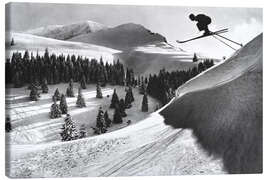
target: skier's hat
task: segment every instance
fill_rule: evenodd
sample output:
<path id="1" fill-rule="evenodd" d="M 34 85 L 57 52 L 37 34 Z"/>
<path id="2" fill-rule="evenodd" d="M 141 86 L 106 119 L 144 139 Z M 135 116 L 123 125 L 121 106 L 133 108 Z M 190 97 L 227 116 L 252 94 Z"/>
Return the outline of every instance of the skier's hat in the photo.
<path id="1" fill-rule="evenodd" d="M 190 14 L 189 17 L 193 22 L 195 19 L 195 15 L 194 14 Z"/>

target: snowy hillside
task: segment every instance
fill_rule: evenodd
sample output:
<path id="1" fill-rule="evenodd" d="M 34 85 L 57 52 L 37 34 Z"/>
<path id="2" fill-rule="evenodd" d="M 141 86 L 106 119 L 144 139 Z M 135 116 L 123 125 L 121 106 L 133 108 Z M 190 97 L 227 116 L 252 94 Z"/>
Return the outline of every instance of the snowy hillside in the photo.
<path id="1" fill-rule="evenodd" d="M 112 48 L 117 49 L 126 49 L 130 47 L 140 46 L 141 45 L 150 44 L 156 42 L 166 42 L 166 41 L 165 37 L 161 36 L 160 34 L 154 33 L 147 29 L 141 25 L 137 24 L 130 23 L 126 24 L 120 25 L 119 26 L 112 28 L 104 29 L 95 33 L 79 35 L 68 40 L 72 41 L 90 43 Z"/>
<path id="2" fill-rule="evenodd" d="M 224 165 L 227 171 L 231 173 L 262 173 L 262 37 L 262 33 L 236 53 L 235 55 L 223 63 L 210 69 L 197 77 L 191 80 L 177 90 L 178 96 L 168 107 L 164 109 L 161 113 L 165 118 L 165 123 L 171 125 L 176 128 L 185 128 L 192 129 L 194 134 L 197 138 L 202 147 L 210 153 L 223 158 Z"/>
<path id="3" fill-rule="evenodd" d="M 114 53 L 114 57 L 118 59 L 129 68 L 133 68 L 136 74 L 143 74 L 147 75 L 151 73 L 158 73 L 160 69 L 165 68 L 169 71 L 176 70 L 186 70 L 197 65 L 199 62 L 193 64 L 192 60 L 194 52 L 186 52 L 180 48 L 175 47 L 167 43 L 166 38 L 159 34 L 152 32 L 141 25 L 132 23 L 123 24 L 116 27 L 110 28 L 103 27 L 103 25 L 89 21 L 86 22 L 76 23 L 70 25 L 62 26 L 57 25 L 39 28 L 34 30 L 29 30 L 27 33 L 38 35 L 38 36 L 49 37 L 57 39 L 63 39 L 67 42 L 77 42 L 85 44 L 94 44 L 100 47 L 106 47 L 119 50 L 119 52 Z M 198 58 L 206 58 L 204 57 L 197 54 Z M 54 45 L 49 43 L 48 47 L 52 46 Z M 91 27 L 93 31 L 88 29 Z M 61 37 L 65 35 L 65 39 Z M 99 52 L 103 52 L 102 48 Z M 217 59 L 216 62 L 220 62 Z M 91 31 L 91 33 L 87 32 Z"/>
<path id="4" fill-rule="evenodd" d="M 37 51 L 42 54 L 44 53 L 46 47 L 51 52 L 57 54 L 72 54 L 89 57 L 90 58 L 94 57 L 98 59 L 102 56 L 105 61 L 113 61 L 113 54 L 119 52 L 121 52 L 120 51 L 109 48 L 104 47 L 85 43 L 65 41 L 42 37 L 28 34 L 18 33 L 6 33 L 6 57 L 10 59 L 12 52 L 16 51 L 20 51 L 25 52 L 23 51 L 27 50 L 36 54 Z M 15 46 L 10 46 L 10 43 L 12 38 L 13 38 L 15 42 Z"/>
<path id="5" fill-rule="evenodd" d="M 193 67 L 196 67 L 200 61 L 195 63 L 192 61 L 193 53 L 183 51 L 182 49 L 173 46 L 165 42 L 157 42 L 155 43 L 149 44 L 127 49 L 121 52 L 115 54 L 115 57 L 119 58 L 127 67 L 133 68 L 136 74 L 143 74 L 147 75 L 151 74 L 158 73 L 160 69 L 165 68 L 169 71 L 182 70 L 186 70 Z M 216 63 L 218 62 L 220 61 L 216 61 Z"/>
<path id="6" fill-rule="evenodd" d="M 51 25 L 47 26 L 29 30 L 24 33 L 29 34 L 40 36 L 56 39 L 62 40 L 66 40 L 74 37 L 79 35 L 91 33 L 96 32 L 103 29 L 107 29 L 108 28 L 104 25 L 96 22 L 90 21 L 82 21 L 84 22 L 79 22 L 71 24 L 63 25 Z"/>
<path id="7" fill-rule="evenodd" d="M 12 177 L 57 177 L 84 176 L 117 176 L 140 175 L 169 175 L 192 174 L 207 174 L 226 173 L 223 169 L 223 164 L 221 160 L 210 156 L 197 144 L 195 139 L 190 130 L 172 129 L 164 124 L 162 116 L 156 111 L 143 121 L 125 128 L 109 133 L 85 139 L 73 141 L 59 144 L 51 143 L 35 145 L 11 145 L 9 150 L 10 154 L 10 162 L 7 174 Z M 228 111 L 233 115 L 229 115 L 221 111 L 207 109 L 213 104 L 202 105 L 203 102 L 210 102 L 201 100 L 196 93 L 194 98 L 190 98 L 193 92 L 210 92 L 213 98 L 219 98 L 220 94 L 224 92 L 221 88 L 238 89 L 240 97 L 248 97 L 248 103 L 251 100 L 257 104 L 258 97 L 260 101 L 261 84 L 262 36 L 261 35 L 244 47 L 231 58 L 215 67 L 189 81 L 178 89 L 178 97 L 159 111 L 166 117 L 166 123 L 171 124 L 177 127 L 178 117 L 184 117 L 186 109 L 185 107 L 189 108 L 190 103 L 195 103 L 193 115 L 197 115 L 203 117 L 212 111 L 211 117 L 216 118 L 223 122 L 223 120 L 230 121 L 230 119 L 222 119 L 222 117 L 233 117 L 234 112 L 243 112 L 238 108 L 237 110 L 226 106 L 229 102 L 222 96 L 225 101 L 219 99 L 218 102 L 225 104 L 225 106 L 220 109 Z M 251 89 L 257 96 L 251 95 L 247 89 Z M 236 138 L 238 134 L 227 134 L 232 135 Z M 219 123 L 223 126 L 228 127 L 223 123 Z M 182 106 L 181 102 L 186 102 Z M 258 111 L 254 111 L 256 116 Z M 191 119 L 186 117 L 186 121 Z M 211 129 L 205 132 L 211 132 Z M 172 112 L 172 116 L 168 115 Z M 197 112 L 199 109 L 201 113 Z"/>

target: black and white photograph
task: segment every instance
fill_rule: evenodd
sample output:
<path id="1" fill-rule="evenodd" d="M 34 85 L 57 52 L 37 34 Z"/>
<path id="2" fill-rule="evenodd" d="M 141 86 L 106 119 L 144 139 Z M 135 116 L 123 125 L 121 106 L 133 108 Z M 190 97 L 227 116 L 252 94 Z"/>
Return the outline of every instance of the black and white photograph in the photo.
<path id="1" fill-rule="evenodd" d="M 87 4 L 11 2 L 5 5 L 5 173 L 8 178 L 43 178 L 145 176 L 163 176 L 237 174 L 263 174 L 263 9 L 256 7 L 228 7 L 145 5 Z"/>

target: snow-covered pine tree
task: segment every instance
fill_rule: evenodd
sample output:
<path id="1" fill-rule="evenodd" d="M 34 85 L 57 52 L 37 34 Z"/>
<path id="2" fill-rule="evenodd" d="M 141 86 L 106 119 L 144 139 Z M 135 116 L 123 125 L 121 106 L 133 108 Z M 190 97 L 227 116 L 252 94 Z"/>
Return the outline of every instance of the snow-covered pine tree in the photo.
<path id="1" fill-rule="evenodd" d="M 98 82 L 96 86 L 96 98 L 103 98 L 102 92 L 99 82 Z"/>
<path id="2" fill-rule="evenodd" d="M 46 79 L 44 79 L 42 85 L 41 84 L 42 92 L 43 93 L 48 93 L 48 85 L 46 84 L 48 84 Z"/>
<path id="3" fill-rule="evenodd" d="M 127 115 L 125 111 L 125 101 L 122 99 L 120 99 L 119 104 L 119 110 L 122 117 L 126 117 Z"/>
<path id="4" fill-rule="evenodd" d="M 10 45 L 13 46 L 15 45 L 14 38 L 12 38 L 11 41 Z"/>
<path id="5" fill-rule="evenodd" d="M 63 124 L 62 131 L 60 134 L 62 139 L 62 141 L 68 141 L 75 140 L 79 138 L 79 135 L 77 130 L 74 124 L 70 115 L 68 113 L 64 121 L 66 122 Z"/>
<path id="6" fill-rule="evenodd" d="M 84 75 L 83 74 L 80 84 L 82 89 L 86 89 L 86 79 Z"/>
<path id="7" fill-rule="evenodd" d="M 142 79 L 141 84 L 139 88 L 139 93 L 141 94 L 145 94 L 146 92 L 146 86 L 144 81 Z"/>
<path id="8" fill-rule="evenodd" d="M 194 53 L 193 62 L 197 62 L 198 60 L 196 53 Z"/>
<path id="9" fill-rule="evenodd" d="M 104 115 L 105 125 L 106 123 L 106 128 L 110 127 L 112 122 L 112 120 L 110 119 L 107 111 L 105 111 Z"/>
<path id="10" fill-rule="evenodd" d="M 53 100 L 56 99 L 54 100 L 59 101 L 61 98 L 60 93 L 58 89 L 58 87 L 55 91 L 54 95 L 53 96 Z"/>
<path id="11" fill-rule="evenodd" d="M 123 122 L 121 114 L 119 110 L 118 104 L 115 108 L 114 116 L 113 119 L 113 123 L 118 124 L 122 123 Z"/>
<path id="12" fill-rule="evenodd" d="M 106 125 L 104 117 L 104 113 L 101 107 L 100 106 L 99 110 L 96 120 L 96 126 L 97 132 L 95 133 L 100 134 L 105 133 L 107 131 L 106 126 Z"/>
<path id="13" fill-rule="evenodd" d="M 66 90 L 66 96 L 69 97 L 75 97 L 73 87 L 73 81 L 74 80 L 70 79 L 69 85 L 67 89 Z"/>
<path id="14" fill-rule="evenodd" d="M 33 101 L 38 101 L 39 96 L 38 89 L 36 87 L 32 87 L 30 93 L 30 100 Z"/>
<path id="15" fill-rule="evenodd" d="M 10 121 L 10 117 L 6 117 L 5 128 L 6 132 L 10 132 L 12 130 L 12 126 Z"/>
<path id="16" fill-rule="evenodd" d="M 111 101 L 110 108 L 115 108 L 117 104 L 118 105 L 119 104 L 119 100 L 118 96 L 116 92 L 116 89 L 114 89 L 114 93 L 113 93 Z"/>
<path id="17" fill-rule="evenodd" d="M 81 92 L 81 88 L 79 87 L 78 91 L 78 95 L 76 103 L 77 107 L 83 108 L 81 107 L 86 107 L 85 101 L 83 96 Z"/>
<path id="18" fill-rule="evenodd" d="M 142 106 L 142 112 L 148 112 L 148 100 L 146 92 L 143 97 Z"/>
<path id="19" fill-rule="evenodd" d="M 61 117 L 62 112 L 61 111 L 60 106 L 57 104 L 55 99 L 54 98 L 54 102 L 51 106 L 50 113 L 50 118 L 52 119 Z"/>
<path id="20" fill-rule="evenodd" d="M 132 89 L 131 85 L 129 88 L 131 98 L 131 102 L 134 102 L 135 101 Z"/>
<path id="21" fill-rule="evenodd" d="M 68 108 L 65 95 L 63 94 L 62 94 L 60 102 L 60 107 L 62 114 L 67 114 L 68 110 Z"/>
<path id="22" fill-rule="evenodd" d="M 132 103 L 131 98 L 131 93 L 129 89 L 126 91 L 125 100 L 125 108 L 129 109 L 130 108 L 132 107 L 131 101 Z"/>
<path id="23" fill-rule="evenodd" d="M 79 138 L 82 138 L 86 137 L 86 128 L 84 124 L 80 126 L 79 134 Z"/>

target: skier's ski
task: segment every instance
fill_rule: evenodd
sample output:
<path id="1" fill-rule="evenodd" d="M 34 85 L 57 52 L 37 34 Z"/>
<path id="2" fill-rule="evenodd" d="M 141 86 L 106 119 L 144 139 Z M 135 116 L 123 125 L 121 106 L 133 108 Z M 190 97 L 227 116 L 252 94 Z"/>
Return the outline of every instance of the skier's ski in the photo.
<path id="1" fill-rule="evenodd" d="M 228 32 L 228 29 L 223 29 L 218 31 L 212 32 L 206 35 L 202 35 L 194 38 L 183 41 L 181 41 L 177 40 L 176 42 L 179 43 L 184 43 L 194 40 L 206 37 L 219 34 Z"/>

